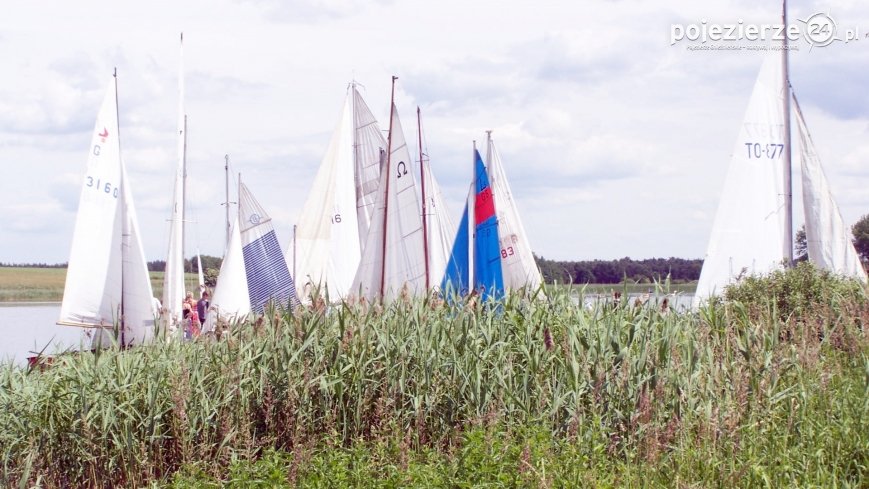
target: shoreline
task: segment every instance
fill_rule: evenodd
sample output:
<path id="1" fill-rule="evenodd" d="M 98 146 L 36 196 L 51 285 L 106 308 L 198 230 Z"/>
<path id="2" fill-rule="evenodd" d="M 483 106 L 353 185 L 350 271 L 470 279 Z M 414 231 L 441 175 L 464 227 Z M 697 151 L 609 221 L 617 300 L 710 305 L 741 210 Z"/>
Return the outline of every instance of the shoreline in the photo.
<path id="1" fill-rule="evenodd" d="M 41 307 L 56 306 L 60 306 L 62 302 L 60 301 L 0 301 L 0 307 Z"/>

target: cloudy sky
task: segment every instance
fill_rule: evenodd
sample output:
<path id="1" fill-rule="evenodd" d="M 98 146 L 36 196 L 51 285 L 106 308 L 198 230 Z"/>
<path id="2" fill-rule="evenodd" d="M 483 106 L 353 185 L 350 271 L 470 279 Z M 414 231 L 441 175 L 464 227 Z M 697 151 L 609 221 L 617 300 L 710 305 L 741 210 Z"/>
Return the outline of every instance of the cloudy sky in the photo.
<path id="1" fill-rule="evenodd" d="M 731 152 L 763 54 L 753 51 L 692 51 L 686 41 L 671 45 L 672 24 L 711 23 L 777 23 L 780 3 L 731 0 L 717 2 L 665 1 L 471 1 L 227 0 L 182 2 L 158 0 L 147 2 L 17 2 L 6 7 L 0 21 L 0 162 L 0 262 L 66 262 L 93 124 L 114 66 L 118 69 L 122 143 L 149 260 L 165 259 L 174 168 L 179 33 L 184 31 L 188 121 L 189 209 L 188 256 L 196 250 L 219 257 L 223 252 L 224 155 L 274 218 L 280 241 L 287 243 L 341 110 L 348 81 L 357 80 L 371 109 L 386 128 L 391 75 L 399 76 L 396 100 L 412 142 L 416 105 L 422 108 L 428 153 L 451 210 L 457 215 L 471 174 L 471 143 L 492 129 L 535 253 L 557 259 L 703 257 Z M 791 1 L 792 23 L 823 11 L 837 22 L 839 35 L 856 28 L 863 39 L 812 48 L 802 40 L 791 58 L 792 80 L 846 222 L 852 223 L 869 210 L 869 5 L 858 0 Z"/>

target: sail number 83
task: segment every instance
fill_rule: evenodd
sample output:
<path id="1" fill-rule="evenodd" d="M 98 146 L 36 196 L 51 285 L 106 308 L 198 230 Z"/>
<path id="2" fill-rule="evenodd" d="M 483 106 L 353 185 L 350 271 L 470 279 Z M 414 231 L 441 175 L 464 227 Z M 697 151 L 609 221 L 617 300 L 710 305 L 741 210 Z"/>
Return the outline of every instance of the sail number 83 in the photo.
<path id="1" fill-rule="evenodd" d="M 769 159 L 775 159 L 781 157 L 784 148 L 784 144 L 776 143 L 765 143 L 767 144 L 747 142 L 745 144 L 748 155 L 748 159 L 760 159 L 764 158 Z"/>
<path id="2" fill-rule="evenodd" d="M 111 194 L 114 198 L 118 198 L 119 191 L 118 187 L 113 185 L 109 182 L 104 183 L 99 179 L 94 180 L 94 178 L 90 176 L 86 176 L 86 187 L 90 187 L 102 192 L 106 194 Z"/>

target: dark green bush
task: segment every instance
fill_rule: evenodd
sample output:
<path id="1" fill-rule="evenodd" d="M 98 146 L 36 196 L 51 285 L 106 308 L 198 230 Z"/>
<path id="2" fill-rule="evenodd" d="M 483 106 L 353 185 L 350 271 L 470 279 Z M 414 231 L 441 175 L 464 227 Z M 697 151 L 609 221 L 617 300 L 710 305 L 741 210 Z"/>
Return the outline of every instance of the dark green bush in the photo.
<path id="1" fill-rule="evenodd" d="M 780 319 L 809 314 L 821 308 L 834 308 L 845 302 L 865 306 L 867 302 L 866 286 L 855 280 L 843 278 L 825 270 L 819 269 L 809 262 L 800 262 L 793 268 L 775 271 L 768 275 L 746 277 L 737 284 L 729 287 L 725 290 L 725 301 L 730 302 L 739 302 L 754 311 L 776 311 Z"/>

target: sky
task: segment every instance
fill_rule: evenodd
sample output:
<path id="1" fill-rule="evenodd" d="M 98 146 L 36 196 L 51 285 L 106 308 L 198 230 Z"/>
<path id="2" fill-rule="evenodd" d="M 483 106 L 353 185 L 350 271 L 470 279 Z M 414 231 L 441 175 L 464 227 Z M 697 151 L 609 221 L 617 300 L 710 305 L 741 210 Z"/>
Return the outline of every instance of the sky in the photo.
<path id="1" fill-rule="evenodd" d="M 224 254 L 224 155 L 229 155 L 234 187 L 238 173 L 273 219 L 280 242 L 288 244 L 332 132 L 338 122 L 348 83 L 354 79 L 383 129 L 387 127 L 391 75 L 398 76 L 396 100 L 408 141 L 416 141 L 415 109 L 421 107 L 427 154 L 456 221 L 472 174 L 471 145 L 492 130 L 533 250 L 543 258 L 565 260 L 666 257 L 703 258 L 731 153 L 764 53 L 750 50 L 694 50 L 698 42 L 671 40 L 674 24 L 780 23 L 780 3 L 731 0 L 713 2 L 667 1 L 439 1 L 253 0 L 102 2 L 14 2 L 0 16 L 0 162 L 0 262 L 67 262 L 94 120 L 113 72 L 117 67 L 122 148 L 148 260 L 165 260 L 168 247 L 168 222 L 177 154 L 175 137 L 178 101 L 179 33 L 184 32 L 185 107 L 188 119 L 188 228 L 186 253 Z M 860 39 L 814 47 L 801 37 L 790 57 L 791 80 L 846 223 L 851 225 L 869 210 L 869 4 L 858 0 L 790 1 L 790 24 L 823 12 L 836 22 L 838 38 L 856 30 Z M 802 223 L 798 169 L 795 173 L 795 223 Z"/>

